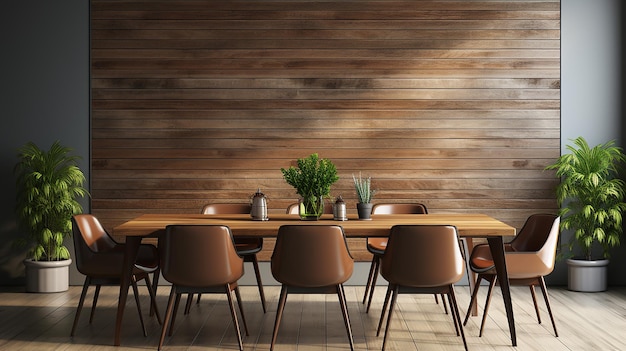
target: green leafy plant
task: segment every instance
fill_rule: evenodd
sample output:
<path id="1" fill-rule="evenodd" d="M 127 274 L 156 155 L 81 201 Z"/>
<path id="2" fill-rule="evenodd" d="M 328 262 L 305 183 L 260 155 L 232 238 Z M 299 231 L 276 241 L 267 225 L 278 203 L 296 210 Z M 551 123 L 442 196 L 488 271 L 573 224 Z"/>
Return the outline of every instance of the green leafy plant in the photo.
<path id="1" fill-rule="evenodd" d="M 375 193 L 375 190 L 371 189 L 371 177 L 363 178 L 360 171 L 358 179 L 353 173 L 353 180 L 358 199 L 359 203 L 370 203 Z"/>
<path id="2" fill-rule="evenodd" d="M 331 186 L 339 179 L 336 167 L 330 160 L 321 158 L 316 152 L 305 158 L 297 159 L 297 167 L 281 168 L 281 171 L 286 182 L 295 188 L 298 195 L 302 197 L 303 204 L 308 207 L 306 212 L 309 213 L 321 215 L 323 210 L 323 201 L 319 203 L 320 199 L 329 197 Z"/>
<path id="3" fill-rule="evenodd" d="M 83 186 L 85 179 L 84 175 L 77 165 L 78 156 L 69 155 L 70 149 L 55 141 L 48 151 L 43 150 L 31 141 L 19 149 L 19 162 L 15 165 L 14 172 L 16 176 L 16 213 L 19 225 L 24 232 L 24 236 L 16 240 L 16 245 L 29 247 L 29 258 L 38 261 L 51 261 L 68 259 L 70 255 L 68 249 L 63 245 L 64 238 L 71 236 L 71 217 L 82 212 L 82 207 L 76 199 L 89 194 Z"/>
<path id="4" fill-rule="evenodd" d="M 624 201 L 625 191 L 625 182 L 619 178 L 618 167 L 622 166 L 626 158 L 621 148 L 615 146 L 614 140 L 591 148 L 583 137 L 579 137 L 573 140 L 574 144 L 566 146 L 571 153 L 560 156 L 556 162 L 545 169 L 556 170 L 556 176 L 561 178 L 561 182 L 556 189 L 557 201 L 560 207 L 561 225 L 562 230 L 573 230 L 574 234 L 569 244 L 569 251 L 573 253 L 574 243 L 578 243 L 585 259 L 592 260 L 592 250 L 595 242 L 602 247 L 604 259 L 609 257 L 609 248 L 620 245 L 620 237 L 622 233 L 622 213 L 626 208 Z"/>

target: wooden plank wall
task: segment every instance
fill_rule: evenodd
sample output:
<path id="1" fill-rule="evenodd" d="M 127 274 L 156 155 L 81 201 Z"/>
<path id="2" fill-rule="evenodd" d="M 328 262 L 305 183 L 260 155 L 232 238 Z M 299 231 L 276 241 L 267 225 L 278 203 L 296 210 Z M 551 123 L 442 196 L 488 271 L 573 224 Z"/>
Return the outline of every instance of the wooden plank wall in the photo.
<path id="1" fill-rule="evenodd" d="M 375 202 L 424 202 L 431 212 L 484 212 L 519 228 L 529 213 L 557 211 L 552 191 L 557 183 L 553 174 L 542 169 L 560 155 L 560 1 L 370 0 L 316 1 L 210 0 L 169 1 L 91 0 L 92 170 L 92 210 L 108 229 L 142 213 L 197 213 L 205 202 L 242 202 L 260 188 L 269 198 L 270 213 L 281 212 L 298 197 L 279 171 L 314 152 L 336 163 L 340 178 L 331 195 L 344 195 L 350 212 L 356 212 L 351 175 L 360 172 L 371 176 L 377 192 Z M 352 248 L 359 251 L 365 246 L 360 242 Z"/>

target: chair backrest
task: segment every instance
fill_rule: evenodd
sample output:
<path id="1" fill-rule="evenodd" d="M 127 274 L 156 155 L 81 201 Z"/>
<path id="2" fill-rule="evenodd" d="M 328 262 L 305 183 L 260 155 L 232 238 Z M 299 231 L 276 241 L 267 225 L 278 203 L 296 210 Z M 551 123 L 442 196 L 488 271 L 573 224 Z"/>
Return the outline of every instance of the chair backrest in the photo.
<path id="1" fill-rule="evenodd" d="M 372 214 L 426 214 L 428 213 L 427 209 L 425 205 L 420 203 L 378 203 L 373 205 L 372 210 Z"/>
<path id="2" fill-rule="evenodd" d="M 289 205 L 288 206 L 286 210 L 286 214 L 298 215 L 299 213 L 299 203 L 293 203 Z M 325 203 L 324 208 L 324 214 L 332 214 L 333 212 L 332 204 L 328 203 Z"/>
<path id="3" fill-rule="evenodd" d="M 243 274 L 243 259 L 236 253 L 231 231 L 228 227 L 219 225 L 168 225 L 165 234 L 159 238 L 160 262 L 163 277 L 172 284 L 190 287 L 207 287 L 236 282 Z"/>
<path id="4" fill-rule="evenodd" d="M 456 227 L 448 225 L 395 225 L 391 229 L 387 247 L 381 259 L 380 268 L 382 276 L 391 283 L 414 287 L 432 287 L 449 285 L 459 281 L 464 274 L 465 263 L 462 256 Z"/>
<path id="5" fill-rule="evenodd" d="M 80 214 L 72 217 L 72 234 L 74 245 L 76 267 L 80 273 L 91 276 L 95 275 L 102 276 L 120 276 L 121 270 L 123 259 L 123 251 L 117 242 L 114 241 L 102 226 L 98 219 L 94 216 L 90 214 Z M 110 257 L 104 258 L 105 253 Z M 115 256 L 108 255 L 110 252 Z"/>
<path id="6" fill-rule="evenodd" d="M 74 242 L 79 244 L 86 245 L 91 250 L 95 252 L 107 251 L 115 247 L 117 244 L 110 236 L 102 226 L 98 219 L 94 216 L 90 214 L 82 214 L 73 216 L 72 221 L 73 226 Z"/>
<path id="7" fill-rule="evenodd" d="M 277 235 L 275 247 L 271 259 L 271 271 L 276 280 L 287 285 L 301 287 L 323 287 L 341 284 L 348 280 L 352 275 L 354 262 L 349 252 L 342 227 L 334 225 L 285 225 L 280 227 Z"/>
<path id="8" fill-rule="evenodd" d="M 201 211 L 202 214 L 249 214 L 251 211 L 251 204 L 247 203 L 212 203 L 204 205 Z"/>
<path id="9" fill-rule="evenodd" d="M 560 221 L 560 217 L 550 214 L 538 214 L 536 215 L 531 215 L 520 232 L 511 243 L 512 251 L 507 252 L 507 267 L 512 277 L 518 276 L 537 275 L 545 276 L 552 272 L 555 264 L 558 241 Z M 525 259 L 521 257 L 533 256 L 532 259 Z"/>
<path id="10" fill-rule="evenodd" d="M 558 224 L 555 228 L 555 220 L 560 222 L 558 216 L 551 214 L 534 214 L 529 216 L 521 230 L 519 232 L 510 243 L 512 250 L 518 252 L 535 252 L 543 248 L 554 229 L 558 232 Z"/>

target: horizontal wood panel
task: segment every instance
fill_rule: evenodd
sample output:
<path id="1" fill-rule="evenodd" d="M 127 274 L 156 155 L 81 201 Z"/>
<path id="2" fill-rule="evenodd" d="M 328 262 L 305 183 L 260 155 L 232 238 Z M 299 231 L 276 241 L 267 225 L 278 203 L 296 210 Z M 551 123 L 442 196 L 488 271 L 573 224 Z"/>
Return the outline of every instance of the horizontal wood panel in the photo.
<path id="1" fill-rule="evenodd" d="M 543 169 L 560 155 L 560 1 L 420 1 L 417 7 L 413 1 L 215 1 L 91 0 L 91 36 L 92 140 L 91 171 L 92 211 L 109 228 L 144 213 L 196 213 L 206 201 L 243 202 L 259 187 L 269 196 L 270 213 L 282 213 L 287 205 L 297 200 L 296 191 L 284 182 L 279 168 L 294 165 L 295 160 L 315 152 L 337 164 L 340 179 L 332 188 L 332 196 L 342 194 L 354 212 L 355 196 L 350 176 L 360 171 L 372 176 L 377 193 L 374 202 L 423 202 L 431 212 L 482 212 L 519 227 L 530 213 L 556 211 L 553 190 L 559 180 Z M 362 242 L 349 244 L 359 260 L 370 258 Z M 267 260 L 273 246 L 269 242 L 261 256 Z"/>

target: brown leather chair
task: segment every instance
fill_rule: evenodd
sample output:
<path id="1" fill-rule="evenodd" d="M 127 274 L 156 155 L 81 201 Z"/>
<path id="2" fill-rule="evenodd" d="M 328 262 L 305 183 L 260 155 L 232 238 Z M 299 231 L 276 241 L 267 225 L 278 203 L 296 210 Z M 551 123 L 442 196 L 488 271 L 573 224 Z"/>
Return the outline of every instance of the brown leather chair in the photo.
<path id="1" fill-rule="evenodd" d="M 89 322 L 92 323 L 100 291 L 102 285 L 119 285 L 122 277 L 125 249 L 124 244 L 116 242 L 102 226 L 96 217 L 90 214 L 80 214 L 72 217 L 72 233 L 74 244 L 76 266 L 79 272 L 86 276 L 76 312 L 70 336 L 74 336 L 77 325 L 88 289 L 91 285 L 95 285 L 96 289 L 94 294 Z M 151 299 L 151 312 L 155 311 L 159 324 L 161 321 L 155 301 L 157 284 L 160 273 L 158 251 L 154 245 L 142 244 L 139 249 L 138 256 L 134 268 L 131 282 L 144 336 L 148 336 L 143 320 L 139 298 L 137 282 L 145 279 Z M 154 283 L 150 282 L 149 273 L 153 273 Z"/>
<path id="2" fill-rule="evenodd" d="M 448 225 L 397 225 L 391 228 L 387 247 L 380 259 L 380 268 L 381 274 L 389 283 L 376 335 L 379 336 L 388 303 L 389 309 L 382 349 L 385 348 L 394 306 L 399 293 L 436 294 L 446 294 L 448 298 L 457 334 L 461 336 L 466 351 L 467 345 L 454 292 L 454 283 L 458 282 L 464 274 L 465 265 L 456 228 Z"/>
<path id="3" fill-rule="evenodd" d="M 384 252 L 387 244 L 387 238 L 367 238 L 367 249 L 373 256 L 362 302 L 364 305 L 369 293 L 369 297 L 366 312 L 369 312 L 379 271 L 379 267 L 380 259 Z M 404 214 L 427 214 L 428 212 L 426 206 L 420 203 L 378 203 L 373 205 L 372 214 L 379 215 Z M 438 301 L 436 295 L 435 296 L 437 303 Z M 444 309 L 445 307 L 445 300 L 444 302 Z"/>
<path id="4" fill-rule="evenodd" d="M 266 312 L 266 303 L 262 280 L 258 263 L 257 254 L 263 249 L 263 238 L 257 238 L 235 237 L 235 246 L 238 254 L 243 257 L 245 262 L 251 262 L 253 265 L 262 306 L 264 313 Z M 201 212 L 203 214 L 250 214 L 251 210 L 251 205 L 247 203 L 212 203 L 204 206 Z M 188 301 L 186 311 L 189 309 L 189 299 Z M 200 299 L 200 295 L 198 295 L 198 302 Z"/>
<path id="5" fill-rule="evenodd" d="M 544 299 L 553 327 L 555 334 L 558 338 L 558 334 L 548 298 L 544 277 L 553 271 L 555 262 L 559 231 L 560 217 L 552 214 L 534 214 L 529 217 L 522 228 L 510 243 L 505 244 L 505 258 L 510 285 L 529 286 L 539 324 L 541 320 L 534 287 L 538 285 L 541 289 Z M 482 279 L 490 283 L 488 290 L 479 335 L 482 336 L 493 288 L 497 280 L 494 264 L 488 244 L 482 244 L 474 247 L 470 257 L 470 269 L 478 274 L 477 280 L 471 296 L 471 300 L 464 324 L 467 322 L 476 299 Z"/>
<path id="6" fill-rule="evenodd" d="M 299 203 L 293 203 L 289 205 L 288 206 L 286 210 L 286 214 L 298 215 L 299 213 Z M 331 204 L 326 203 L 324 207 L 324 214 L 333 214 L 333 209 Z"/>
<path id="7" fill-rule="evenodd" d="M 270 349 L 273 350 L 285 306 L 288 293 L 321 293 L 325 294 L 337 293 L 348 336 L 351 350 L 354 349 L 353 340 L 343 283 L 351 277 L 353 270 L 353 259 L 349 252 L 343 230 L 340 226 L 332 225 L 286 225 L 280 227 L 277 235 L 276 244 L 271 259 L 271 270 L 274 278 L 282 284 Z"/>
<path id="8" fill-rule="evenodd" d="M 239 349 L 243 351 L 241 332 L 232 295 L 233 290 L 237 299 L 246 334 L 248 333 L 237 282 L 244 273 L 243 260 L 236 252 L 232 234 L 228 227 L 217 225 L 168 225 L 164 235 L 159 238 L 159 248 L 161 252 L 161 267 L 164 279 L 172 284 L 158 348 L 160 351 L 169 325 L 169 335 L 171 335 L 174 325 L 176 314 L 182 293 L 225 293 L 228 300 L 232 319 L 238 340 Z"/>

